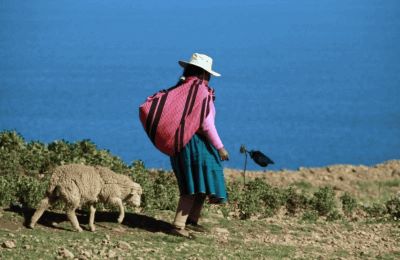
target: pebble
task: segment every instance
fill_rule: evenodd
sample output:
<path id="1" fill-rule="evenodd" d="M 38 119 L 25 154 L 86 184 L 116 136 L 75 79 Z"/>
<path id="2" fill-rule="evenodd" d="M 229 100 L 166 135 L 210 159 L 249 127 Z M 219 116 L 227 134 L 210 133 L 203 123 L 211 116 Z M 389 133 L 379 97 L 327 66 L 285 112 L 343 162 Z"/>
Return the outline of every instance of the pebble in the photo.
<path id="1" fill-rule="evenodd" d="M 74 258 L 74 254 L 67 249 L 65 248 L 61 248 L 58 253 L 62 258 L 69 258 L 73 259 Z"/>
<path id="2" fill-rule="evenodd" d="M 5 248 L 11 249 L 16 247 L 15 242 L 11 240 L 7 240 L 9 241 L 6 241 L 2 243 L 2 247 Z"/>
<path id="3" fill-rule="evenodd" d="M 88 258 L 92 258 L 92 254 L 91 251 L 87 250 L 83 250 L 85 251 L 82 251 L 82 255 Z"/>
<path id="4" fill-rule="evenodd" d="M 217 227 L 216 229 L 215 227 L 215 232 L 218 233 L 224 234 L 228 234 L 231 232 L 227 231 L 229 230 L 225 228 L 221 228 Z"/>
<path id="5" fill-rule="evenodd" d="M 112 250 L 109 250 L 108 255 L 107 253 L 107 257 L 112 258 L 116 257 L 116 252 Z"/>
<path id="6" fill-rule="evenodd" d="M 121 249 L 126 250 L 130 250 L 133 248 L 129 245 L 130 244 L 124 241 L 120 241 L 118 243 L 118 247 Z"/>

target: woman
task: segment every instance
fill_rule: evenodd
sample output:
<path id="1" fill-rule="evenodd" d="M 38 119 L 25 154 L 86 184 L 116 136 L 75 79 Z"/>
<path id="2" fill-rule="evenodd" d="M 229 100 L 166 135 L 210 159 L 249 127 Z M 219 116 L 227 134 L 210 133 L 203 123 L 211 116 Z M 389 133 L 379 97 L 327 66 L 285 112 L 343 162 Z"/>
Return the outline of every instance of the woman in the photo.
<path id="1" fill-rule="evenodd" d="M 207 109 L 205 118 L 201 122 L 200 127 L 186 145 L 176 154 L 170 157 L 172 167 L 178 182 L 180 193 L 180 197 L 175 216 L 172 233 L 179 236 L 190 237 L 189 229 L 200 232 L 207 231 L 198 223 L 203 205 L 207 196 L 210 203 L 224 203 L 227 199 L 226 189 L 221 161 L 228 160 L 229 156 L 218 134 L 214 123 L 215 119 L 215 115 L 214 98 L 211 98 Z M 212 59 L 206 55 L 202 54 L 194 53 L 189 62 L 179 61 L 179 64 L 185 69 L 178 85 L 200 80 L 199 90 L 194 92 L 208 91 L 213 96 L 213 91 L 208 85 L 211 75 L 216 76 L 221 75 L 212 70 Z"/>

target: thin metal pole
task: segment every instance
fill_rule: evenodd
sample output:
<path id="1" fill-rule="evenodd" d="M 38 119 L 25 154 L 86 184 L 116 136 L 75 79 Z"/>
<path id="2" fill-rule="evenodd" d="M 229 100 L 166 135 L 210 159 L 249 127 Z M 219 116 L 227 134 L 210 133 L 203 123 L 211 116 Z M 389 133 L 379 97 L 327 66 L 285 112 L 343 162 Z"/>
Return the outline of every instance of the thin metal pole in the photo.
<path id="1" fill-rule="evenodd" d="M 246 184 L 246 178 L 245 177 L 247 165 L 247 152 L 245 152 L 245 159 L 244 170 L 243 174 L 244 182 L 244 188 Z"/>

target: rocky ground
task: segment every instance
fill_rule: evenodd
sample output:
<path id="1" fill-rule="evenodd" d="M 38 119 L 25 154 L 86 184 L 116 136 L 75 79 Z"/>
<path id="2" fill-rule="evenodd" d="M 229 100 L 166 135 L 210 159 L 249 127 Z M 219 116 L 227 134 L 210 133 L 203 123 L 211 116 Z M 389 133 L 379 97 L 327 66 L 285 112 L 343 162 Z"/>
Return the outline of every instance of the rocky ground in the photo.
<path id="1" fill-rule="evenodd" d="M 336 191 L 343 192 L 348 192 L 357 198 L 368 203 L 374 202 L 383 201 L 392 195 L 400 191 L 400 160 L 392 160 L 370 167 L 359 165 L 335 165 L 317 168 L 305 168 L 301 167 L 295 171 L 291 170 L 269 171 L 246 171 L 246 178 L 260 178 L 264 179 L 271 185 L 283 187 L 290 185 L 294 185 L 304 189 L 315 188 L 328 185 L 333 187 Z M 227 178 L 232 179 L 242 178 L 243 170 L 227 169 L 225 171 Z"/>
<path id="2" fill-rule="evenodd" d="M 24 223 L 28 220 L 32 212 L 22 212 L 17 210 L 3 209 L 0 213 L 0 259 L 181 259 L 363 259 L 400 259 L 400 222 L 391 220 L 356 218 L 352 220 L 343 220 L 328 222 L 322 219 L 315 222 L 302 221 L 297 217 L 289 217 L 282 212 L 272 218 L 241 220 L 225 218 L 219 213 L 204 211 L 203 224 L 210 229 L 208 233 L 195 233 L 197 239 L 191 240 L 170 236 L 167 231 L 174 214 L 172 211 L 159 211 L 151 215 L 128 213 L 122 225 L 116 224 L 116 213 L 98 212 L 96 216 L 97 232 L 87 232 L 87 216 L 83 213 L 79 215 L 80 222 L 86 230 L 81 233 L 74 232 L 64 214 L 56 212 L 47 212 L 35 230 L 25 228 Z M 263 177 L 270 184 L 280 186 L 294 185 L 299 188 L 311 191 L 319 186 L 332 185 L 338 193 L 348 191 L 363 203 L 381 202 L 400 191 L 400 161 L 389 161 L 372 167 L 345 165 L 337 165 L 319 168 L 302 168 L 297 171 L 285 171 L 248 172 L 247 178 Z M 227 179 L 241 178 L 241 171 L 226 169 Z"/>

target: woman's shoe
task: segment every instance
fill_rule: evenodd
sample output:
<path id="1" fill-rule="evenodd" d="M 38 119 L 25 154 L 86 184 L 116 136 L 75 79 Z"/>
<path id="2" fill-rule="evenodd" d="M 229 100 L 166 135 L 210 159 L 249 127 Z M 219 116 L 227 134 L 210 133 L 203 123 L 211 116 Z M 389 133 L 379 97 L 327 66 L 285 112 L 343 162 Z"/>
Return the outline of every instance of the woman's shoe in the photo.
<path id="1" fill-rule="evenodd" d="M 190 239 L 194 239 L 195 237 L 191 234 L 190 233 L 190 232 L 184 229 L 178 228 L 173 228 L 171 229 L 170 229 L 168 233 L 172 235 L 185 238 Z"/>
<path id="2" fill-rule="evenodd" d="M 205 227 L 195 222 L 191 221 L 187 221 L 186 224 L 186 228 L 193 231 L 197 232 L 206 233 L 210 231 Z"/>

